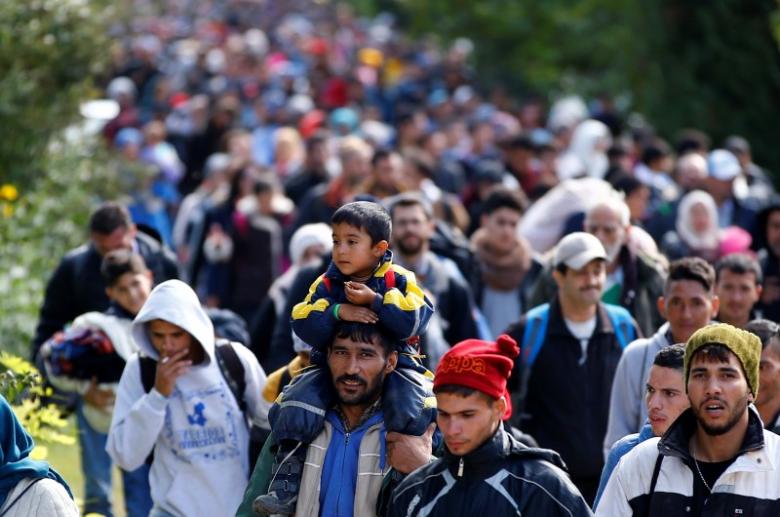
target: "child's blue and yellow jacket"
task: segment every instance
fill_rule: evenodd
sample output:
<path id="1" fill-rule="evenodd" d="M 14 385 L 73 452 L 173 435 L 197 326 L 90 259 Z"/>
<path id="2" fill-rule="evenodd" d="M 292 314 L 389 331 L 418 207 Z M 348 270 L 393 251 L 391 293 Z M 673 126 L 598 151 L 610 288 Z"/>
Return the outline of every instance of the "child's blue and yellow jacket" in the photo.
<path id="1" fill-rule="evenodd" d="M 423 334 L 434 311 L 433 305 L 417 283 L 414 273 L 398 265 L 392 264 L 392 252 L 388 249 L 369 280 L 364 283 L 376 293 L 375 301 L 368 307 L 377 314 L 381 325 L 389 330 L 401 340 L 406 340 Z M 337 269 L 335 263 L 331 262 L 329 269 L 313 283 L 306 298 L 301 302 L 294 306 L 292 313 L 292 329 L 303 341 L 323 351 L 335 335 L 335 328 L 339 321 L 333 313 L 333 305 L 340 303 L 349 303 L 345 294 L 344 283 L 351 280 Z"/>

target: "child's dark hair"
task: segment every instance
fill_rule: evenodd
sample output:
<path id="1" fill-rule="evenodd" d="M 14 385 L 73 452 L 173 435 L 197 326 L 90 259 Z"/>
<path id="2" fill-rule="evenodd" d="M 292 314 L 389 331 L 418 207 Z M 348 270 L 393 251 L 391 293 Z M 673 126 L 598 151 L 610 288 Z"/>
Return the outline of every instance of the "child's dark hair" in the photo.
<path id="1" fill-rule="evenodd" d="M 343 322 L 337 327 L 335 337 L 343 339 L 349 339 L 354 342 L 373 343 L 381 346 L 386 358 L 391 352 L 398 350 L 398 339 L 386 329 L 380 325 L 349 322 Z"/>
<path id="2" fill-rule="evenodd" d="M 108 287 L 114 286 L 121 276 L 127 273 L 138 274 L 143 274 L 149 271 L 143 258 L 140 254 L 124 249 L 119 249 L 111 252 L 105 255 L 102 261 L 100 272 Z"/>
<path id="3" fill-rule="evenodd" d="M 365 201 L 357 201 L 343 205 L 337 210 L 332 217 L 331 222 L 333 225 L 341 223 L 345 223 L 349 225 L 366 231 L 369 235 L 373 246 L 383 240 L 389 241 L 392 229 L 391 219 L 387 210 L 377 203 Z"/>

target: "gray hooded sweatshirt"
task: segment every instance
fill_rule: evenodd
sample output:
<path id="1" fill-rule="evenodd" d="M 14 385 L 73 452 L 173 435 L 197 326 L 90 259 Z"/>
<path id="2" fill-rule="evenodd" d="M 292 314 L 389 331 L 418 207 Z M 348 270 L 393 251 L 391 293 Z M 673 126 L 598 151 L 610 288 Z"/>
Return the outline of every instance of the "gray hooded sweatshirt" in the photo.
<path id="1" fill-rule="evenodd" d="M 166 398 L 154 388 L 147 394 L 142 384 L 138 353 L 128 360 L 119 384 L 115 408 L 106 448 L 113 460 L 124 469 L 133 470 L 142 465 L 153 449 L 154 458 L 150 474 L 151 493 L 155 506 L 175 516 L 192 516 L 233 515 L 240 504 L 249 475 L 248 454 L 249 435 L 247 418 L 252 418 L 260 426 L 268 428 L 267 416 L 270 404 L 260 396 L 267 378 L 252 352 L 243 347 L 234 347 L 245 369 L 247 416 L 241 412 L 216 362 L 214 330 L 196 295 L 188 285 L 178 280 L 171 280 L 158 285 L 152 292 L 132 324 L 132 333 L 141 353 L 157 361 L 160 355 L 150 341 L 147 332 L 147 322 L 158 319 L 177 325 L 187 331 L 205 351 L 205 360 L 191 368 L 176 380 L 174 391 Z"/>
<path id="2" fill-rule="evenodd" d="M 614 378 L 611 392 L 609 417 L 607 430 L 604 442 L 604 453 L 606 459 L 613 444 L 618 440 L 626 435 L 639 432 L 648 416 L 645 401 L 646 383 L 656 354 L 664 347 L 673 344 L 668 338 L 669 334 L 669 322 L 663 324 L 652 337 L 634 340 L 624 351 L 618 364 Z"/>

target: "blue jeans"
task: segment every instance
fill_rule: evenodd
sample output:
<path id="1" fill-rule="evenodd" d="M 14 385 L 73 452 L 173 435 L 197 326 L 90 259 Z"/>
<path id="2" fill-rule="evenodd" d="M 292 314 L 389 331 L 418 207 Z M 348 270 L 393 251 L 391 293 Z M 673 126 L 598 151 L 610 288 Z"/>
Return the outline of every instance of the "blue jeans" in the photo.
<path id="1" fill-rule="evenodd" d="M 84 514 L 92 512 L 112 517 L 111 506 L 112 501 L 111 472 L 112 460 L 105 450 L 107 435 L 99 432 L 90 426 L 83 414 L 83 400 L 79 400 L 76 413 L 77 418 L 82 470 L 84 477 Z"/>
<path id="2" fill-rule="evenodd" d="M 150 466 L 145 464 L 133 471 L 121 470 L 125 499 L 126 517 L 147 517 L 153 505 L 150 491 L 149 476 Z"/>
<path id="3" fill-rule="evenodd" d="M 82 409 L 84 402 L 80 400 L 77 406 L 77 417 L 79 441 L 81 449 L 81 461 L 85 484 L 84 493 L 84 514 L 92 512 L 112 517 L 112 507 L 111 458 L 105 450 L 107 435 L 92 428 L 84 417 Z M 145 464 L 131 472 L 122 471 L 125 499 L 125 504 L 128 517 L 147 517 L 152 506 L 149 484 L 149 466 Z"/>

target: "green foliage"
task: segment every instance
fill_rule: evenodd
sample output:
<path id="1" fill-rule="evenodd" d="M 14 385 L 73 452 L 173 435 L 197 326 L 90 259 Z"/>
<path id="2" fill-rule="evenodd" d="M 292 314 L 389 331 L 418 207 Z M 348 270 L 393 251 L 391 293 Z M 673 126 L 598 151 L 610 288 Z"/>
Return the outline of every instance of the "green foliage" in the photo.
<path id="1" fill-rule="evenodd" d="M 17 417 L 36 442 L 35 458 L 40 459 L 45 458 L 47 450 L 45 444 L 56 444 L 71 445 L 75 443 L 75 437 L 70 433 L 62 432 L 68 425 L 55 405 L 42 405 L 41 398 L 46 393 L 40 374 L 33 365 L 21 358 L 4 352 L 0 352 L 0 394 L 9 401 Z"/>
<path id="2" fill-rule="evenodd" d="M 0 124 L 3 136 L 0 140 L 0 178 L 24 189 L 45 172 L 43 164 L 49 139 L 77 118 L 79 102 L 89 98 L 90 81 L 108 58 L 108 36 L 106 31 L 114 11 L 107 0 L 4 0 L 0 4 L 0 115 Z"/>
<path id="3" fill-rule="evenodd" d="M 623 22 L 630 14 L 632 4 L 618 0 L 590 0 L 578 2 L 555 0 L 536 2 L 509 0 L 436 0 L 421 2 L 409 0 L 385 1 L 377 0 L 375 8 L 396 11 L 412 32 L 419 35 L 433 32 L 445 40 L 465 35 L 475 42 L 475 62 L 480 78 L 512 87 L 517 95 L 535 92 L 592 92 L 621 85 L 621 68 L 627 65 L 628 55 L 637 42 L 630 28 Z"/>
<path id="4" fill-rule="evenodd" d="M 0 201 L 6 208 L 0 207 L 0 254 L 0 315 L 0 348 L 27 357 L 47 281 L 59 261 L 68 250 L 84 242 L 90 212 L 99 200 L 113 198 L 120 192 L 118 174 L 97 146 L 83 143 L 74 145 L 60 142 L 52 147 L 43 164 L 46 174 L 40 177 L 26 191 L 22 186 L 18 190 L 18 197 L 13 201 Z M 8 191 L 13 184 L 5 184 Z"/>
<path id="5" fill-rule="evenodd" d="M 682 127 L 698 127 L 706 130 L 713 138 L 713 143 L 718 145 L 730 134 L 743 134 L 751 142 L 758 162 L 780 174 L 780 157 L 774 149 L 780 135 L 780 129 L 773 116 L 780 93 L 780 54 L 772 25 L 778 11 L 778 2 L 771 0 L 725 0 L 708 4 L 704 8 L 700 3 L 668 0 L 662 2 L 643 2 L 644 8 L 654 10 L 659 29 L 648 43 L 642 62 L 653 62 L 654 72 L 644 82 L 639 74 L 632 78 L 631 87 L 637 94 L 637 104 L 666 135 Z"/>
<path id="6" fill-rule="evenodd" d="M 780 33 L 780 8 L 777 0 L 724 0 L 717 2 L 672 0 L 652 1 L 598 0 L 533 2 L 525 0 L 352 0 L 364 12 L 387 10 L 397 13 L 402 23 L 418 35 L 432 33 L 446 41 L 465 35 L 475 42 L 474 64 L 483 83 L 507 85 L 516 97 L 540 92 L 553 98 L 561 93 L 577 93 L 589 96 L 605 93 L 632 100 L 631 108 L 642 113 L 670 140 L 680 128 L 695 127 L 708 132 L 718 146 L 726 135 L 737 132 L 751 140 L 757 161 L 780 174 L 780 155 L 773 150 L 780 136 L 780 128 L 773 119 L 774 105 L 780 96 L 780 53 L 777 46 Z"/>

